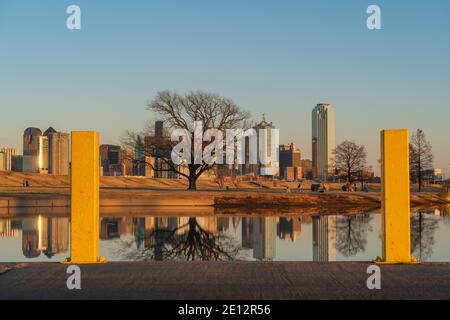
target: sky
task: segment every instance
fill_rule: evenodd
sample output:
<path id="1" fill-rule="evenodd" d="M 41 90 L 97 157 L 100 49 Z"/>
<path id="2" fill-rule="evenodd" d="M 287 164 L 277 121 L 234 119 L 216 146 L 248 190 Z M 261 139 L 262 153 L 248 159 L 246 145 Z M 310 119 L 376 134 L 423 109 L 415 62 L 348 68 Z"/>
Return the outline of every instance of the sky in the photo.
<path id="1" fill-rule="evenodd" d="M 102 143 L 118 144 L 125 130 L 141 130 L 146 122 L 156 118 L 144 106 L 161 90 L 176 90 L 182 93 L 199 90 L 217 93 L 233 99 L 241 108 L 250 112 L 255 120 L 260 120 L 263 113 L 280 131 L 281 143 L 295 142 L 302 150 L 304 158 L 311 158 L 311 111 L 318 102 L 332 103 L 336 110 L 336 141 L 351 140 L 366 146 L 370 165 L 378 172 L 380 130 L 403 128 L 424 130 L 434 149 L 435 167 L 447 170 L 450 160 L 450 2 L 446 0 L 347 0 L 343 1 L 329 0 L 151 0 L 70 0 L 0 0 L 0 146 L 21 146 L 23 130 L 31 126 L 44 130 L 51 126 L 60 131 L 95 130 L 100 131 Z M 382 30 L 367 30 L 367 6 L 375 4 L 381 7 Z M 67 7 L 73 3 L 81 8 L 81 30 L 67 30 Z"/>

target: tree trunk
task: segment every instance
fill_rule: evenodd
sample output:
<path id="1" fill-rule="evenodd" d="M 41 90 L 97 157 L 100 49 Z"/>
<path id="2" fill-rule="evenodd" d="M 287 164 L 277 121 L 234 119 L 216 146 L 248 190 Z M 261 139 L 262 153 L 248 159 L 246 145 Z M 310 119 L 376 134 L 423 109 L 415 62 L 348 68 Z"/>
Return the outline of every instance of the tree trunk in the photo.
<path id="1" fill-rule="evenodd" d="M 352 182 L 351 169 L 348 169 L 347 172 L 347 182 L 348 180 L 347 185 L 348 185 L 347 192 L 351 192 L 352 188 Z"/>
<path id="2" fill-rule="evenodd" d="M 197 190 L 197 180 L 198 178 L 194 175 L 190 175 L 189 180 L 189 189 L 187 190 L 195 190 L 193 191 Z"/>
<path id="3" fill-rule="evenodd" d="M 419 186 L 418 187 L 420 193 L 422 190 L 422 164 L 421 155 L 421 151 L 420 144 L 418 150 L 419 150 L 418 159 L 418 182 Z"/>
<path id="4" fill-rule="evenodd" d="M 422 190 L 422 171 L 420 167 L 420 166 L 419 164 L 418 175 L 418 191 L 421 192 Z"/>

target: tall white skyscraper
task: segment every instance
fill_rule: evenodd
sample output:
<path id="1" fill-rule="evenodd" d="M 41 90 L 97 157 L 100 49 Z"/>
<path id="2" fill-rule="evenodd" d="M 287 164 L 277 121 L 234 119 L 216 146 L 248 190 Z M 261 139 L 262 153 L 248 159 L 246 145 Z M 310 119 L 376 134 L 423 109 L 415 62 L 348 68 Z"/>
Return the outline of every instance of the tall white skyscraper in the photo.
<path id="1" fill-rule="evenodd" d="M 279 139 L 279 135 L 278 131 L 271 122 L 267 122 L 263 114 L 263 119 L 260 123 L 253 127 L 256 132 L 257 137 L 258 161 L 258 174 L 264 176 L 274 176 L 278 174 L 279 167 L 278 158 Z"/>
<path id="2" fill-rule="evenodd" d="M 314 177 L 324 180 L 333 173 L 334 168 L 333 161 L 334 163 L 333 151 L 336 147 L 335 134 L 335 109 L 329 104 L 319 104 L 312 110 L 312 153 Z"/>

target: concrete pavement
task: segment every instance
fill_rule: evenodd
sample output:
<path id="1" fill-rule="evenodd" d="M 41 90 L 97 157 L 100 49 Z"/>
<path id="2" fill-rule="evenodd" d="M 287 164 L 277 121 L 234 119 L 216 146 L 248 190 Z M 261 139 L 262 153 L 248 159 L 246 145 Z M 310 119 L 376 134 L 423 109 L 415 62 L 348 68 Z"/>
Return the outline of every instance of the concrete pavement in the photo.
<path id="1" fill-rule="evenodd" d="M 111 263 L 106 265 L 82 266 L 81 291 L 69 291 L 66 286 L 67 274 L 65 265 L 44 263 L 22 265 L 17 267 L 2 265 L 4 270 L 11 269 L 0 274 L 0 300 L 7 299 L 153 299 L 197 300 L 210 299 L 227 300 L 310 299 L 450 299 L 450 263 L 438 264 L 383 266 L 381 275 L 382 291 L 369 291 L 366 286 L 368 263 L 328 263 L 330 264 L 289 262 L 219 262 L 195 263 L 179 262 L 152 262 L 148 263 Z"/>

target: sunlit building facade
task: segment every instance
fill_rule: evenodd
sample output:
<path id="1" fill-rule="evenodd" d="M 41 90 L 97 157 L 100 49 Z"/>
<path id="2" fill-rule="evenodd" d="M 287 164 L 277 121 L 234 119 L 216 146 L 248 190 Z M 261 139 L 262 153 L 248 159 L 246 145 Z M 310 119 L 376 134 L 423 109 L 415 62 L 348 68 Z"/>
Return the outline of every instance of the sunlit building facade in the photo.
<path id="1" fill-rule="evenodd" d="M 334 161 L 333 152 L 336 147 L 335 130 L 335 109 L 329 104 L 319 104 L 312 110 L 312 138 L 313 172 L 314 178 L 325 180 L 330 176 L 334 174 Z"/>
<path id="2" fill-rule="evenodd" d="M 39 157 L 38 155 L 39 163 L 39 173 L 42 174 L 48 174 L 49 172 L 49 140 L 47 136 L 40 136 L 39 139 Z"/>
<path id="3" fill-rule="evenodd" d="M 69 152 L 70 148 L 69 139 L 69 134 L 60 132 L 58 132 L 51 127 L 45 131 L 44 136 L 46 136 L 48 140 L 48 173 L 52 175 L 69 175 Z"/>
<path id="4" fill-rule="evenodd" d="M 263 176 L 275 176 L 279 174 L 279 160 L 278 156 L 279 144 L 279 138 L 278 131 L 275 127 L 272 122 L 267 122 L 264 115 L 261 122 L 252 128 L 256 131 L 257 137 L 257 165 L 258 171 L 254 173 Z"/>
<path id="5" fill-rule="evenodd" d="M 24 133 L 23 138 L 23 172 L 30 173 L 39 173 L 41 166 L 43 163 L 41 151 L 44 149 L 40 147 L 42 134 L 41 130 L 37 128 L 27 128 Z"/>
<path id="6" fill-rule="evenodd" d="M 0 149 L 0 153 L 3 153 L 3 161 L 0 161 L 0 168 L 1 168 L 3 163 L 3 170 L 6 171 L 12 171 L 13 165 L 13 158 L 17 156 L 19 156 L 19 149 L 17 148 L 9 148 L 5 147 Z"/>
<path id="7" fill-rule="evenodd" d="M 0 171 L 6 171 L 5 168 L 5 157 L 6 157 L 4 152 L 0 151 Z"/>

